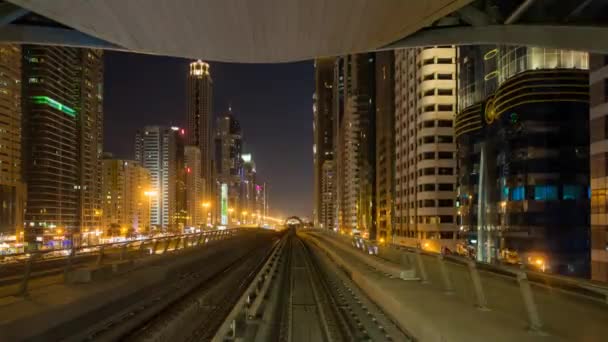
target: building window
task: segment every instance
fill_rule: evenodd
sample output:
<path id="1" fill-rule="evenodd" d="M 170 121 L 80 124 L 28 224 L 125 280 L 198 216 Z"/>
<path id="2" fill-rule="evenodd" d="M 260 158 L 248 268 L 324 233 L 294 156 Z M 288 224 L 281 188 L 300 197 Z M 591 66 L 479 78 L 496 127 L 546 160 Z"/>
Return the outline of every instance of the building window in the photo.
<path id="1" fill-rule="evenodd" d="M 513 188 L 511 192 L 511 200 L 516 201 L 520 201 L 524 200 L 525 196 L 525 189 L 523 186 L 520 186 Z"/>
<path id="2" fill-rule="evenodd" d="M 453 223 L 454 221 L 454 220 L 453 216 L 447 215 L 443 215 L 439 216 L 440 223 Z M 450 231 L 449 233 L 451 233 Z"/>
<path id="3" fill-rule="evenodd" d="M 563 190 L 563 200 L 575 200 L 581 198 L 582 192 L 582 187 L 577 185 L 564 185 Z"/>
<path id="4" fill-rule="evenodd" d="M 453 111 L 453 105 L 449 104 L 450 105 L 445 105 L 446 104 L 442 105 L 438 105 L 438 111 Z"/>
<path id="5" fill-rule="evenodd" d="M 441 207 L 452 207 L 454 206 L 453 201 L 452 199 L 439 199 L 438 202 L 438 206 Z"/>
<path id="6" fill-rule="evenodd" d="M 438 136 L 437 138 L 437 142 L 440 143 L 453 143 L 453 137 L 451 136 Z"/>
<path id="7" fill-rule="evenodd" d="M 452 120 L 438 120 L 438 127 L 452 127 L 453 125 L 453 124 Z"/>
<path id="8" fill-rule="evenodd" d="M 438 174 L 441 175 L 453 175 L 453 168 L 438 168 Z"/>
<path id="9" fill-rule="evenodd" d="M 453 155 L 453 153 L 451 152 L 438 152 L 438 159 L 452 159 Z"/>
<path id="10" fill-rule="evenodd" d="M 453 191 L 453 184 L 449 183 L 441 183 L 437 185 L 439 186 L 438 187 L 439 191 Z"/>
<path id="11" fill-rule="evenodd" d="M 445 96 L 449 96 L 453 95 L 453 90 L 451 89 L 439 89 L 438 88 L 437 95 Z"/>
<path id="12" fill-rule="evenodd" d="M 558 195 L 557 186 L 549 185 L 543 185 L 541 186 L 535 186 L 534 189 L 534 199 L 543 201 L 546 200 L 556 200 L 558 199 Z"/>
<path id="13" fill-rule="evenodd" d="M 452 74 L 443 74 L 439 73 L 441 74 L 437 74 L 437 79 L 442 80 L 452 80 Z"/>

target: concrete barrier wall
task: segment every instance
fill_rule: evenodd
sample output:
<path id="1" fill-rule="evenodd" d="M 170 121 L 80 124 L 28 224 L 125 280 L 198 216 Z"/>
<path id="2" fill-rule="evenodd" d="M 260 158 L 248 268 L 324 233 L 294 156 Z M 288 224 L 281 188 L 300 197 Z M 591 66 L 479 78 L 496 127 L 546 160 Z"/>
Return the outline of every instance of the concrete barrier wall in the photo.
<path id="1" fill-rule="evenodd" d="M 604 341 L 608 333 L 608 305 L 602 302 L 570 292 L 535 283 L 531 286 L 534 301 L 536 305 L 542 325 L 541 333 L 571 340 L 595 341 Z M 482 288 L 487 301 L 487 306 L 489 310 L 520 320 L 522 324 L 521 329 L 525 329 L 530 325 L 520 286 L 514 277 L 486 271 L 481 268 L 479 272 Z M 380 247 L 379 257 L 367 255 L 352 247 L 351 239 L 340 235 L 332 234 L 324 234 L 317 232 L 308 234 L 325 244 L 326 248 L 347 251 L 369 265 L 375 264 L 378 259 L 388 260 L 395 266 L 399 265 L 404 251 Z M 456 262 L 446 261 L 446 268 L 453 287 L 453 296 L 469 307 L 475 306 L 477 302 L 470 272 L 466 266 Z M 428 277 L 428 283 L 419 285 L 434 290 L 439 295 L 446 292 L 438 258 L 434 256 L 421 254 L 421 259 Z M 371 289 L 375 286 L 360 280 L 362 286 L 366 286 Z M 424 331 L 428 324 L 422 323 L 422 334 L 430 338 Z M 410 319 L 416 320 L 416 318 L 402 310 Z M 386 309 L 394 312 L 399 310 L 389 307 Z M 357 270 L 351 270 L 354 277 Z"/>

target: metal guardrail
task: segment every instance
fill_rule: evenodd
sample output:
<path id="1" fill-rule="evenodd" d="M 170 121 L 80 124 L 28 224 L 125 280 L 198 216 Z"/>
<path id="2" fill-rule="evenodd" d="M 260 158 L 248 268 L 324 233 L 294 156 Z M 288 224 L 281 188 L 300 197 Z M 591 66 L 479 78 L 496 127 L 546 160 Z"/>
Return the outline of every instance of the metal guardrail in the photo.
<path id="1" fill-rule="evenodd" d="M 413 276 L 411 280 L 419 280 L 424 284 L 430 282 L 423 256 L 429 259 L 436 260 L 438 266 L 443 289 L 446 294 L 451 294 L 455 291 L 446 264 L 458 264 L 467 268 L 470 278 L 470 283 L 475 300 L 475 306 L 482 310 L 488 310 L 488 303 L 485 291 L 480 275 L 480 271 L 489 273 L 513 280 L 517 283 L 526 312 L 530 331 L 543 333 L 543 325 L 533 293 L 531 285 L 553 289 L 558 289 L 567 293 L 606 304 L 608 304 L 608 285 L 582 279 L 533 271 L 506 265 L 496 265 L 478 262 L 465 257 L 453 255 L 447 255 L 425 251 L 419 248 L 388 244 L 379 245 L 372 241 L 357 237 L 346 236 L 329 229 L 311 229 L 336 238 L 344 243 L 369 255 L 378 255 L 382 248 L 388 248 L 401 254 L 401 266 L 418 274 Z"/>
<path id="2" fill-rule="evenodd" d="M 34 266 L 40 266 L 47 261 L 48 269 L 43 268 L 39 273 L 43 275 L 63 273 L 65 282 L 69 272 L 76 268 L 79 260 L 82 264 L 88 261 L 88 265 L 100 266 L 109 259 L 121 261 L 149 255 L 164 254 L 172 250 L 181 250 L 191 247 L 196 247 L 208 242 L 226 238 L 236 234 L 242 229 L 240 228 L 221 230 L 205 231 L 198 233 L 164 236 L 145 239 L 115 242 L 111 243 L 76 247 L 72 248 L 34 251 L 27 253 L 20 253 L 3 256 L 17 259 L 17 262 L 0 264 L 0 271 L 7 268 L 15 269 L 12 273 L 10 269 L 4 277 L 8 277 L 13 281 L 18 279 L 18 286 L 16 291 L 4 295 L 27 296 L 30 282 L 35 275 Z M 55 257 L 55 254 L 63 254 L 64 256 Z M 0 275 L 0 281 L 4 276 Z"/>

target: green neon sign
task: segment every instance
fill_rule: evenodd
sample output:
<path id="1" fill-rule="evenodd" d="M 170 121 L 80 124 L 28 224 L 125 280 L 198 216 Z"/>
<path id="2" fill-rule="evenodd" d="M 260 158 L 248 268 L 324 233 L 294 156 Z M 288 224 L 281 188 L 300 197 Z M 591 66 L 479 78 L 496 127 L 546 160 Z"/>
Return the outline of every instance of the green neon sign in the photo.
<path id="1" fill-rule="evenodd" d="M 31 99 L 33 99 L 35 104 L 44 104 L 61 111 L 73 117 L 77 116 L 76 115 L 76 111 L 73 109 L 49 97 L 45 96 L 32 96 Z"/>

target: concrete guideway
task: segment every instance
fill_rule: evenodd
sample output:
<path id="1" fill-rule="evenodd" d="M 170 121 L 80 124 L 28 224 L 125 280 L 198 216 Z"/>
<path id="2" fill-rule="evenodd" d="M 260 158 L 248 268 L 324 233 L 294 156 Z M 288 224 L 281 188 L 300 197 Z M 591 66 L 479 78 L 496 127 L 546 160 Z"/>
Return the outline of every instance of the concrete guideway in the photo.
<path id="1" fill-rule="evenodd" d="M 570 292 L 563 288 L 551 287 L 550 280 L 543 284 L 536 282 L 520 282 L 512 276 L 490 271 L 481 267 L 471 269 L 464 265 L 452 262 L 441 263 L 437 256 L 423 255 L 380 246 L 381 255 L 384 259 L 364 253 L 352 246 L 352 239 L 340 235 L 317 231 L 310 231 L 305 234 L 329 254 L 334 261 L 346 269 L 357 284 L 404 329 L 410 331 L 415 338 L 424 341 L 504 341 L 571 340 L 602 341 L 608 332 L 608 308 L 605 302 L 594 297 L 584 296 L 579 292 Z M 383 267 L 377 265 L 387 265 L 414 272 L 415 276 L 406 281 L 391 274 Z M 526 301 L 531 301 L 535 308 L 537 321 L 532 320 Z M 530 289 L 528 299 L 524 294 L 522 283 Z M 471 281 L 473 274 L 477 274 L 479 282 Z M 482 297 L 478 296 L 477 285 L 481 290 Z M 541 323 L 536 328 L 531 323 Z"/>
<path id="2" fill-rule="evenodd" d="M 291 230 L 284 238 L 281 246 L 263 269 L 257 283 L 253 283 L 243 296 L 212 341 L 220 341 L 237 339 L 243 341 L 289 341 L 293 342 L 316 341 L 341 341 L 384 340 L 405 341 L 410 340 L 407 335 L 398 329 L 377 306 L 373 304 L 331 260 L 320 251 L 302 240 Z"/>
<path id="3" fill-rule="evenodd" d="M 126 241 L 89 246 L 80 246 L 72 249 L 44 250 L 0 256 L 4 259 L 8 258 L 17 259 L 9 263 L 0 264 L 0 298 L 13 296 L 28 297 L 28 291 L 66 282 L 71 283 L 89 282 L 101 278 L 108 277 L 115 273 L 120 273 L 130 269 L 146 257 L 167 254 L 187 248 L 200 246 L 212 241 L 223 239 L 238 233 L 239 228 L 219 231 L 204 231 L 200 233 L 164 236 L 140 240 Z"/>
<path id="4" fill-rule="evenodd" d="M 243 260 L 264 257 L 260 253 L 271 246 L 271 242 L 276 239 L 276 234 L 268 231 L 251 229 L 225 239 L 211 241 L 199 247 L 184 249 L 165 255 L 156 255 L 146 258 L 144 264 L 123 274 L 85 284 L 58 284 L 38 289 L 32 289 L 28 297 L 7 297 L 0 300 L 0 340 L 16 341 L 27 340 L 114 340 L 132 333 L 155 318 L 160 316 L 163 311 L 210 281 L 225 277 L 221 273 L 229 274 L 237 268 L 233 266 L 244 264 Z M 245 271 L 253 269 L 252 264 L 246 264 Z M 230 293 L 234 298 L 234 291 L 238 290 L 238 286 Z M 239 279 L 244 275 L 241 271 Z M 33 321 L 40 323 L 32 325 Z"/>

